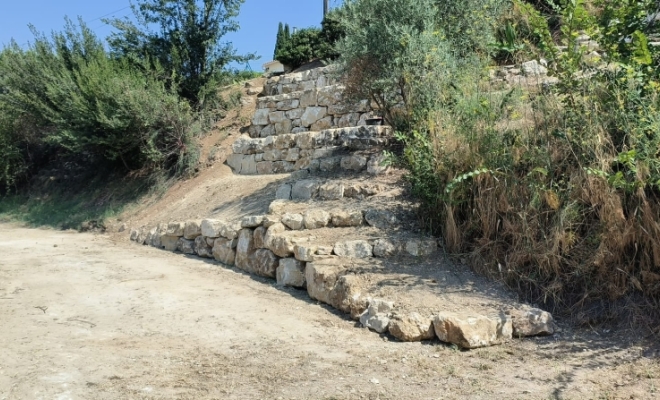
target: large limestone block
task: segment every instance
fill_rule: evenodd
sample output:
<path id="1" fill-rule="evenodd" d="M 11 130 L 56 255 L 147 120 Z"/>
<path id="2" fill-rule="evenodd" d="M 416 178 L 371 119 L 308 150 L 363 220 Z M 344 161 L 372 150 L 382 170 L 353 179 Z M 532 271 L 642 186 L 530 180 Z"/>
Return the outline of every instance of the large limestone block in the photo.
<path id="1" fill-rule="evenodd" d="M 242 228 L 240 223 L 228 223 L 224 224 L 220 232 L 220 236 L 232 240 L 237 238 L 239 233 L 241 229 Z"/>
<path id="2" fill-rule="evenodd" d="M 264 151 L 264 139 L 252 138 L 248 135 L 242 135 L 236 139 L 232 145 L 232 150 L 234 154 L 239 154 L 248 155 L 253 154 L 260 153 Z"/>
<path id="3" fill-rule="evenodd" d="M 368 258 L 373 256 L 373 246 L 368 242 L 364 240 L 355 240 L 351 241 L 342 241 L 335 244 L 334 249 L 335 254 L 341 257 L 364 258 Z"/>
<path id="4" fill-rule="evenodd" d="M 344 194 L 344 189 L 345 187 L 343 183 L 336 183 L 328 183 L 320 186 L 319 193 L 319 197 L 323 199 L 330 200 L 337 200 L 342 198 Z"/>
<path id="5" fill-rule="evenodd" d="M 299 100 L 299 107 L 304 108 L 317 106 L 317 91 L 315 90 L 310 90 L 303 92 Z"/>
<path id="6" fill-rule="evenodd" d="M 182 237 L 183 238 L 179 238 L 179 240 L 177 244 L 177 250 L 183 253 L 184 254 L 188 254 L 190 255 L 195 254 L 195 250 L 194 246 L 195 242 L 193 240 L 189 240 Z"/>
<path id="7" fill-rule="evenodd" d="M 273 148 L 278 149 L 289 149 L 295 147 L 296 141 L 296 134 L 286 133 L 288 134 L 280 134 L 272 139 L 273 141 Z"/>
<path id="8" fill-rule="evenodd" d="M 263 226 L 259 226 L 259 227 L 255 229 L 253 234 L 254 242 L 254 247 L 258 249 L 267 247 L 265 245 L 265 237 L 267 230 L 267 228 Z"/>
<path id="9" fill-rule="evenodd" d="M 399 222 L 395 214 L 386 210 L 370 209 L 365 211 L 364 216 L 367 223 L 371 226 L 381 229 L 388 229 L 392 227 Z"/>
<path id="10" fill-rule="evenodd" d="M 281 223 L 275 223 L 268 228 L 264 237 L 263 245 L 265 248 L 269 248 L 273 247 L 273 242 L 275 238 L 286 231 L 285 225 Z"/>
<path id="11" fill-rule="evenodd" d="M 363 215 L 362 211 L 358 210 L 335 210 L 331 212 L 332 218 L 332 222 L 333 226 L 338 227 L 353 227 L 362 225 L 363 221 Z"/>
<path id="12" fill-rule="evenodd" d="M 417 238 L 406 241 L 405 246 L 405 251 L 409 254 L 416 257 L 425 257 L 434 254 L 438 247 L 437 240 L 432 238 Z"/>
<path id="13" fill-rule="evenodd" d="M 214 245 L 212 249 L 212 254 L 214 259 L 226 265 L 231 266 L 235 265 L 236 251 L 233 245 L 234 240 L 223 238 L 219 238 L 215 240 Z"/>
<path id="14" fill-rule="evenodd" d="M 168 225 L 168 230 L 167 228 L 166 234 L 169 236 L 176 236 L 180 237 L 184 236 L 185 226 L 185 222 L 170 222 Z"/>
<path id="15" fill-rule="evenodd" d="M 257 173 L 257 164 L 255 154 L 251 155 L 247 155 L 243 156 L 241 163 L 240 174 L 245 175 L 253 175 Z"/>
<path id="16" fill-rule="evenodd" d="M 302 116 L 305 110 L 301 108 L 297 108 L 286 112 L 286 115 L 287 119 L 294 121 L 295 120 L 301 119 Z"/>
<path id="17" fill-rule="evenodd" d="M 281 222 L 290 229 L 295 230 L 302 230 L 304 226 L 304 220 L 303 215 L 295 213 L 287 213 L 282 216 Z"/>
<path id="18" fill-rule="evenodd" d="M 511 310 L 507 313 L 512 317 L 513 331 L 513 336 L 516 337 L 534 336 L 541 335 L 552 335 L 555 331 L 555 324 L 552 315 L 545 311 L 536 308 L 526 307 Z"/>
<path id="19" fill-rule="evenodd" d="M 294 183 L 291 194 L 291 198 L 294 200 L 308 200 L 316 196 L 318 193 L 320 185 L 318 181 L 312 180 L 302 180 Z"/>
<path id="20" fill-rule="evenodd" d="M 256 249 L 249 257 L 249 266 L 246 271 L 263 277 L 276 278 L 276 271 L 279 264 L 279 258 L 271 251 L 267 249 Z"/>
<path id="21" fill-rule="evenodd" d="M 277 199 L 290 200 L 291 198 L 292 185 L 288 184 L 284 184 L 279 186 L 276 192 L 275 198 Z"/>
<path id="22" fill-rule="evenodd" d="M 310 129 L 312 131 L 320 131 L 330 129 L 333 125 L 333 117 L 331 116 L 327 116 L 311 124 Z M 302 124 L 302 120 L 301 118 L 301 122 Z"/>
<path id="23" fill-rule="evenodd" d="M 187 221 L 185 224 L 184 231 L 184 235 L 183 235 L 185 239 L 192 240 L 196 239 L 197 237 L 201 235 L 201 221 Z"/>
<path id="24" fill-rule="evenodd" d="M 367 166 L 368 161 L 367 157 L 357 154 L 353 154 L 355 155 L 345 156 L 341 158 L 341 168 L 346 170 L 355 171 L 360 171 L 364 170 Z"/>
<path id="25" fill-rule="evenodd" d="M 474 314 L 455 314 L 443 312 L 433 318 L 433 323 L 435 332 L 437 336 L 441 341 L 454 344 L 466 349 L 470 349 L 500 344 L 507 340 L 512 338 L 512 323 L 511 319 L 504 316 L 486 316 Z"/>
<path id="26" fill-rule="evenodd" d="M 244 228 L 255 228 L 262 225 L 262 224 L 264 220 L 264 216 L 263 215 L 260 215 L 256 216 L 248 216 L 244 217 L 241 221 L 241 227 Z"/>
<path id="27" fill-rule="evenodd" d="M 305 262 L 309 262 L 314 261 L 314 257 L 316 253 L 318 248 L 313 245 L 294 245 L 294 255 L 297 260 Z"/>
<path id="28" fill-rule="evenodd" d="M 293 128 L 292 121 L 288 119 L 286 119 L 282 121 L 274 124 L 275 131 L 275 135 L 290 134 Z"/>
<path id="29" fill-rule="evenodd" d="M 279 285 L 301 288 L 305 287 L 305 263 L 293 258 L 286 258 L 280 260 L 276 273 L 276 278 Z"/>
<path id="30" fill-rule="evenodd" d="M 161 237 L 161 244 L 162 248 L 168 251 L 176 251 L 178 246 L 179 237 L 177 236 L 164 235 L 162 236 Z"/>
<path id="31" fill-rule="evenodd" d="M 151 246 L 158 248 L 162 248 L 162 236 L 167 232 L 167 228 L 168 228 L 167 224 L 159 224 L 156 232 L 152 238 Z"/>
<path id="32" fill-rule="evenodd" d="M 387 239 L 377 239 L 374 243 L 374 256 L 384 258 L 391 257 L 395 255 L 399 252 L 399 247 L 393 242 Z"/>
<path id="33" fill-rule="evenodd" d="M 271 124 L 275 124 L 284 121 L 288 119 L 284 111 L 276 111 L 269 113 L 269 121 Z"/>
<path id="34" fill-rule="evenodd" d="M 195 240 L 194 246 L 195 252 L 198 256 L 205 258 L 210 258 L 213 256 L 212 251 L 212 247 L 208 245 L 206 238 L 202 236 L 198 236 Z"/>
<path id="35" fill-rule="evenodd" d="M 306 211 L 303 216 L 303 222 L 306 229 L 318 229 L 326 227 L 329 223 L 331 219 L 331 215 L 327 211 L 320 209 L 312 209 Z"/>
<path id="36" fill-rule="evenodd" d="M 222 229 L 225 227 L 226 223 L 225 221 L 213 219 L 203 219 L 200 225 L 201 231 L 201 235 L 210 238 L 216 238 L 221 236 Z"/>
<path id="37" fill-rule="evenodd" d="M 291 98 L 286 100 L 281 101 L 276 103 L 276 108 L 281 111 L 287 111 L 291 110 L 296 109 L 299 107 L 300 103 L 298 99 Z"/>
<path id="38" fill-rule="evenodd" d="M 359 306 L 360 294 L 357 275 L 344 275 L 346 269 L 342 264 L 319 262 L 312 263 L 307 263 L 305 270 L 305 277 L 308 293 L 311 298 L 330 305 L 344 312 L 354 314 Z"/>
<path id="39" fill-rule="evenodd" d="M 331 86 L 326 86 L 318 89 L 317 102 L 318 106 L 331 106 L 341 102 L 343 90 L 344 88 L 338 85 Z"/>
<path id="40" fill-rule="evenodd" d="M 294 252 L 295 244 L 294 240 L 289 236 L 285 234 L 277 234 L 270 237 L 267 244 L 269 249 L 276 255 L 280 257 L 285 258 L 293 256 Z"/>
<path id="41" fill-rule="evenodd" d="M 390 334 L 400 340 L 407 342 L 411 342 L 434 339 L 435 335 L 435 331 L 433 325 L 432 318 L 428 317 L 423 317 L 419 314 L 414 312 L 406 315 L 399 315 L 395 314 L 390 320 L 388 328 Z"/>
<path id="42" fill-rule="evenodd" d="M 326 116 L 327 112 L 327 107 L 307 107 L 304 112 L 301 118 L 301 123 L 303 127 L 309 127 L 316 122 L 322 119 Z"/>
<path id="43" fill-rule="evenodd" d="M 250 268 L 250 262 L 249 257 L 255 251 L 254 246 L 253 231 L 250 229 L 242 229 L 239 233 L 238 237 L 238 241 L 236 251 L 236 257 L 235 264 L 238 268 L 248 271 Z"/>
<path id="44" fill-rule="evenodd" d="M 269 109 L 259 109 L 255 111 L 255 112 L 252 119 L 252 124 L 255 125 L 266 125 L 270 122 L 268 121 L 269 113 Z"/>

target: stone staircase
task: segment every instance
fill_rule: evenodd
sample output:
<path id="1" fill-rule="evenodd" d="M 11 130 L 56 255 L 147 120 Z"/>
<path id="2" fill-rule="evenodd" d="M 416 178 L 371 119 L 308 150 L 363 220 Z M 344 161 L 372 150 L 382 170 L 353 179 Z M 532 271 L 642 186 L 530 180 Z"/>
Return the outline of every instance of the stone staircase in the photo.
<path id="1" fill-rule="evenodd" d="M 246 215 L 240 220 L 211 219 L 165 223 L 131 231 L 131 239 L 139 243 L 207 258 L 255 275 L 275 279 L 278 285 L 307 290 L 310 297 L 351 315 L 364 326 L 378 333 L 388 333 L 402 341 L 417 341 L 435 338 L 466 348 L 489 346 L 519 337 L 554 333 L 554 321 L 549 313 L 520 304 L 501 285 L 473 275 L 466 267 L 458 266 L 446 258 L 435 239 L 421 234 L 415 223 L 414 202 L 407 198 L 394 174 L 382 165 L 382 149 L 391 141 L 392 129 L 384 126 L 366 126 L 364 122 L 369 113 L 366 101 L 350 107 L 342 105 L 341 87 L 334 84 L 328 67 L 268 80 L 263 91 L 270 96 L 260 98 L 249 132 L 236 140 L 227 163 L 237 174 L 289 174 L 273 190 L 269 211 L 261 215 Z"/>

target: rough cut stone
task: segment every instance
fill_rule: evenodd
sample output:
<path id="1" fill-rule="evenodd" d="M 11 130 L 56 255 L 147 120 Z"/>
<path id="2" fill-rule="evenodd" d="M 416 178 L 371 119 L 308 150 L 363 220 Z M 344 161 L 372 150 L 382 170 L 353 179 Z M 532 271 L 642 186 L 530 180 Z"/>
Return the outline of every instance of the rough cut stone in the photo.
<path id="1" fill-rule="evenodd" d="M 424 318 L 419 313 L 414 312 L 407 315 L 394 315 L 390 320 L 388 328 L 390 334 L 400 340 L 407 342 L 411 342 L 434 339 L 435 335 L 432 318 Z"/>
<path id="2" fill-rule="evenodd" d="M 198 236 L 195 240 L 194 247 L 196 254 L 201 257 L 206 258 L 211 258 L 213 254 L 212 253 L 212 247 L 207 244 L 206 238 L 202 236 Z"/>
<path id="3" fill-rule="evenodd" d="M 276 272 L 276 277 L 278 285 L 297 287 L 302 289 L 305 285 L 305 263 L 292 258 L 284 258 L 279 261 L 279 265 Z"/>
<path id="4" fill-rule="evenodd" d="M 398 221 L 396 217 L 393 213 L 386 210 L 370 209 L 365 212 L 364 216 L 367 223 L 371 226 L 381 229 L 387 229 L 395 225 Z"/>
<path id="5" fill-rule="evenodd" d="M 241 161 L 240 174 L 245 175 L 252 175 L 257 174 L 257 165 L 256 158 L 254 154 L 250 155 L 244 155 Z"/>
<path id="6" fill-rule="evenodd" d="M 276 271 L 279 264 L 279 259 L 273 252 L 267 249 L 258 249 L 249 255 L 249 267 L 246 271 L 263 277 L 276 278 Z"/>
<path id="7" fill-rule="evenodd" d="M 325 227 L 330 223 L 331 217 L 329 213 L 324 210 L 318 209 L 313 209 L 305 211 L 303 218 L 304 225 L 306 229 L 317 229 Z"/>
<path id="8" fill-rule="evenodd" d="M 271 202 L 269 206 L 269 214 L 279 215 L 283 214 L 288 206 L 288 202 L 284 200 L 279 199 Z"/>
<path id="9" fill-rule="evenodd" d="M 236 251 L 233 247 L 233 240 L 223 238 L 219 238 L 215 240 L 215 242 L 212 251 L 213 258 L 218 261 L 226 265 L 231 266 L 235 265 Z"/>
<path id="10" fill-rule="evenodd" d="M 259 109 L 255 111 L 255 112 L 252 119 L 252 124 L 255 125 L 267 125 L 269 122 L 268 118 L 269 116 L 269 110 L 267 109 Z"/>
<path id="11" fill-rule="evenodd" d="M 262 162 L 258 162 L 256 166 L 257 170 L 257 174 L 262 175 L 268 174 L 272 174 L 273 172 L 273 162 L 271 161 L 260 161 Z"/>
<path id="12" fill-rule="evenodd" d="M 470 349 L 500 344 L 505 341 L 512 338 L 512 323 L 511 319 L 497 316 L 489 317 L 480 315 L 441 313 L 433 319 L 434 330 L 437 336 L 441 341 L 458 345 L 463 348 Z"/>
<path id="13" fill-rule="evenodd" d="M 304 111 L 305 110 L 301 108 L 297 108 L 286 112 L 286 117 L 292 121 L 297 120 L 301 118 Z"/>
<path id="14" fill-rule="evenodd" d="M 385 161 L 385 157 L 383 154 L 371 157 L 367 164 L 367 172 L 371 175 L 379 175 L 385 173 L 388 169 L 388 167 L 383 165 Z"/>
<path id="15" fill-rule="evenodd" d="M 434 253 L 437 249 L 437 241 L 431 238 L 423 239 L 419 239 L 417 238 L 408 240 L 405 245 L 405 251 L 409 254 L 416 257 L 423 257 L 428 256 Z"/>
<path id="16" fill-rule="evenodd" d="M 196 243 L 192 240 L 185 239 L 182 237 L 183 238 L 179 238 L 179 240 L 177 244 L 177 250 L 185 254 L 195 254 L 194 244 Z"/>
<path id="17" fill-rule="evenodd" d="M 364 240 L 354 240 L 352 241 L 344 241 L 336 243 L 333 250 L 336 255 L 341 257 L 364 258 L 373 257 L 373 246 Z"/>
<path id="18" fill-rule="evenodd" d="M 269 228 L 274 225 L 281 222 L 281 218 L 279 216 L 273 215 L 266 215 L 265 217 L 264 215 L 263 227 L 268 228 Z"/>
<path id="19" fill-rule="evenodd" d="M 382 300 L 374 299 L 368 299 L 368 307 L 360 317 L 359 320 L 362 325 L 379 333 L 384 333 L 387 329 L 390 322 L 390 314 L 394 305 L 393 303 Z"/>
<path id="20" fill-rule="evenodd" d="M 236 256 L 235 265 L 239 268 L 248 271 L 250 268 L 250 262 L 249 257 L 255 251 L 254 246 L 253 231 L 250 229 L 242 229 L 238 236 L 238 242 L 236 250 Z"/>
<path id="21" fill-rule="evenodd" d="M 132 229 L 130 235 L 130 240 L 133 241 L 137 241 L 137 239 L 139 234 L 139 230 L 135 229 Z"/>
<path id="22" fill-rule="evenodd" d="M 279 186 L 276 192 L 276 199 L 282 199 L 287 200 L 291 199 L 292 186 L 289 184 L 284 184 L 280 186 Z"/>
<path id="23" fill-rule="evenodd" d="M 258 249 L 267 247 L 265 245 L 265 237 L 267 230 L 267 228 L 263 226 L 258 226 L 254 231 L 253 235 L 254 243 L 254 247 Z"/>
<path id="24" fill-rule="evenodd" d="M 319 255 L 323 256 L 327 256 L 331 255 L 333 251 L 333 247 L 331 246 L 319 246 L 317 250 L 316 249 L 316 254 Z"/>
<path id="25" fill-rule="evenodd" d="M 166 234 L 169 236 L 176 236 L 181 237 L 184 235 L 185 227 L 185 223 L 183 222 L 171 222 L 168 224 L 168 228 Z"/>
<path id="26" fill-rule="evenodd" d="M 141 245 L 144 245 L 145 243 L 149 232 L 148 231 L 146 228 L 141 228 L 137 237 L 136 242 Z"/>
<path id="27" fill-rule="evenodd" d="M 161 236 L 161 247 L 168 251 L 175 251 L 177 250 L 179 237 L 175 236 L 174 236 L 165 235 Z"/>
<path id="28" fill-rule="evenodd" d="M 367 165 L 367 158 L 363 156 L 359 155 L 352 155 L 350 156 L 346 156 L 341 158 L 341 168 L 344 169 L 354 171 L 362 171 Z"/>
<path id="29" fill-rule="evenodd" d="M 332 222 L 333 226 L 338 227 L 353 227 L 362 225 L 363 220 L 363 216 L 362 211 L 358 210 L 336 210 L 332 212 Z"/>
<path id="30" fill-rule="evenodd" d="M 299 230 L 303 229 L 303 216 L 300 214 L 293 214 L 287 213 L 282 216 L 281 222 L 290 229 L 295 230 Z"/>
<path id="31" fill-rule="evenodd" d="M 271 124 L 275 124 L 283 121 L 288 120 L 284 111 L 277 111 L 269 113 L 269 121 Z"/>
<path id="32" fill-rule="evenodd" d="M 343 274 L 346 268 L 342 265 L 332 263 L 315 262 L 311 263 L 307 263 L 305 270 L 305 277 L 308 293 L 311 298 L 330 305 L 343 312 L 353 314 L 361 296 L 358 287 L 358 278 L 354 275 L 347 275 Z"/>
<path id="33" fill-rule="evenodd" d="M 330 200 L 337 200 L 342 198 L 344 193 L 344 184 L 340 183 L 326 183 L 328 184 L 321 185 L 319 191 L 319 197 L 323 199 Z"/>
<path id="34" fill-rule="evenodd" d="M 188 221 L 185 223 L 184 234 L 184 238 L 189 240 L 193 240 L 199 236 L 201 235 L 201 221 Z"/>
<path id="35" fill-rule="evenodd" d="M 264 216 L 260 215 L 262 216 L 248 216 L 243 218 L 241 222 L 241 227 L 244 228 L 255 228 L 263 224 Z"/>
<path id="36" fill-rule="evenodd" d="M 220 232 L 220 236 L 221 236 L 228 239 L 236 239 L 241 229 L 240 223 L 228 223 L 223 225 L 221 230 Z"/>
<path id="37" fill-rule="evenodd" d="M 539 309 L 528 307 L 522 307 L 524 308 L 510 310 L 508 314 L 512 317 L 513 331 L 513 336 L 516 337 L 534 336 L 541 335 L 552 335 L 555 331 L 555 326 L 553 318 L 551 314 L 545 311 Z"/>
<path id="38" fill-rule="evenodd" d="M 295 99 L 287 99 L 289 100 L 285 100 L 278 102 L 276 106 L 278 110 L 287 111 L 298 108 L 299 106 L 299 100 Z"/>
<path id="39" fill-rule="evenodd" d="M 282 233 L 286 231 L 286 226 L 281 223 L 275 223 L 267 229 L 266 233 L 264 237 L 264 248 L 271 248 L 273 245 L 273 241 L 275 237 Z"/>
<path id="40" fill-rule="evenodd" d="M 316 90 L 308 90 L 310 91 L 305 91 L 301 96 L 299 100 L 299 105 L 301 108 L 312 107 L 317 105 L 317 94 Z"/>
<path id="41" fill-rule="evenodd" d="M 374 256 L 383 258 L 390 257 L 396 255 L 398 251 L 397 247 L 394 243 L 389 240 L 385 239 L 377 239 L 374 243 Z"/>
<path id="42" fill-rule="evenodd" d="M 294 245 L 294 256 L 297 260 L 305 262 L 309 262 L 314 261 L 314 256 L 317 251 L 317 247 L 312 245 Z"/>
<path id="43" fill-rule="evenodd" d="M 327 86 L 319 88 L 317 98 L 317 104 L 320 106 L 330 106 L 339 103 L 342 99 L 343 87 L 336 85 L 331 86 Z"/>
<path id="44" fill-rule="evenodd" d="M 279 135 L 291 133 L 291 132 L 293 128 L 292 121 L 288 119 L 286 119 L 282 121 L 274 124 L 275 132 L 275 134 Z"/>
<path id="45" fill-rule="evenodd" d="M 306 107 L 305 111 L 301 117 L 301 122 L 303 127 L 309 127 L 316 122 L 321 119 L 325 117 L 327 113 L 327 107 Z"/>
<path id="46" fill-rule="evenodd" d="M 225 226 L 225 222 L 215 219 L 203 219 L 201 225 L 201 231 L 202 235 L 207 237 L 214 238 L 220 237 L 220 233 Z"/>
<path id="47" fill-rule="evenodd" d="M 295 183 L 292 188 L 291 198 L 295 200 L 308 200 L 316 196 L 319 190 L 319 182 L 312 180 L 303 180 Z"/>
<path id="48" fill-rule="evenodd" d="M 521 65 L 524 75 L 529 76 L 535 76 L 546 75 L 548 71 L 547 68 L 544 67 L 535 60 L 525 62 Z"/>
<path id="49" fill-rule="evenodd" d="M 319 131 L 329 129 L 333 126 L 333 117 L 329 116 L 327 116 L 315 122 L 310 126 L 310 130 L 313 131 Z M 302 124 L 302 120 L 301 118 L 301 122 Z"/>
<path id="50" fill-rule="evenodd" d="M 278 234 L 271 236 L 268 241 L 269 249 L 275 254 L 280 257 L 284 258 L 291 257 L 294 253 L 294 248 L 295 244 L 291 238 L 283 234 Z"/>

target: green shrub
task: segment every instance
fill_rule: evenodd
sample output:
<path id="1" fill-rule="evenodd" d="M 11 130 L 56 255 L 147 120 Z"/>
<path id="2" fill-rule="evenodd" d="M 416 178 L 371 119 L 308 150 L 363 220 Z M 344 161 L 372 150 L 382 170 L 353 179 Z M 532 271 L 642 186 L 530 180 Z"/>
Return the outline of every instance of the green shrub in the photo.
<path id="1" fill-rule="evenodd" d="M 7 110 L 8 114 L 31 120 L 35 125 L 39 141 L 81 158 L 96 160 L 105 159 L 130 170 L 144 168 L 168 168 L 178 165 L 196 151 L 193 137 L 195 119 L 187 102 L 181 101 L 176 93 L 166 88 L 155 72 L 137 68 L 126 60 L 112 58 L 105 52 L 103 45 L 82 22 L 78 30 L 69 20 L 64 33 L 54 33 L 50 40 L 38 33 L 33 44 L 27 51 L 14 44 L 4 49 L 0 61 L 0 73 L 3 77 L 4 90 L 0 94 L 0 108 Z M 13 143 L 20 143 L 23 132 L 14 133 L 20 138 Z M 3 126 L 9 126 L 13 121 L 7 121 Z M 13 126 L 19 122 L 15 118 Z"/>

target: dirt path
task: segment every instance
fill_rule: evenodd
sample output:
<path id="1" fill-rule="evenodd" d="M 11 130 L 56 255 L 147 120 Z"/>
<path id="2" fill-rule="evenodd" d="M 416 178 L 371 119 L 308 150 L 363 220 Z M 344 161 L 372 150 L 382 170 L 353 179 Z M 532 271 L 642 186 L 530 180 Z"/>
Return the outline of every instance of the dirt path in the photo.
<path id="1" fill-rule="evenodd" d="M 464 353 L 438 342 L 399 343 L 355 327 L 353 322 L 309 300 L 303 291 L 279 289 L 269 281 L 263 281 L 192 258 L 116 241 L 104 236 L 45 230 L 32 230 L 0 224 L 0 399 L 441 399 L 463 398 L 486 399 L 566 399 L 653 398 L 660 387 L 660 370 L 657 360 L 644 357 L 645 347 L 611 338 L 602 333 L 589 335 L 564 332 L 554 337 L 526 340 Z"/>

